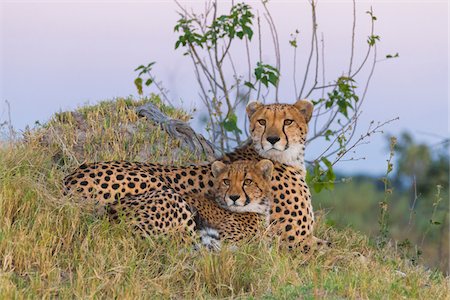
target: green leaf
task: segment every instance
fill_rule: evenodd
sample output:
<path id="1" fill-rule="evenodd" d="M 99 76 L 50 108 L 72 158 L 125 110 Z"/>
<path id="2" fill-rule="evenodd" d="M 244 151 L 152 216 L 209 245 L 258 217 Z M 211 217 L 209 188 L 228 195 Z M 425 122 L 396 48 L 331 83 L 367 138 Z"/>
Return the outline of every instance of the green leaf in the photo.
<path id="1" fill-rule="evenodd" d="M 394 55 L 389 54 L 387 56 L 386 54 L 386 59 L 395 58 L 399 57 L 399 53 L 398 52 Z"/>
<path id="2" fill-rule="evenodd" d="M 320 193 L 321 192 L 323 188 L 323 184 L 318 182 L 315 182 L 313 185 L 314 190 L 316 193 Z"/>
<path id="3" fill-rule="evenodd" d="M 260 79 L 263 84 L 267 87 L 268 87 L 268 81 L 267 77 L 263 77 Z"/>
<path id="4" fill-rule="evenodd" d="M 388 164 L 387 173 L 390 173 L 393 169 L 393 164 L 389 162 Z"/>
<path id="5" fill-rule="evenodd" d="M 134 82 L 136 87 L 138 91 L 138 94 L 141 95 L 143 94 L 142 82 L 142 78 L 138 77 L 139 78 L 136 78 Z"/>
<path id="6" fill-rule="evenodd" d="M 243 30 L 246 35 L 247 35 L 249 40 L 251 40 L 253 36 L 253 30 L 249 27 L 245 26 L 247 27 L 243 27 Z"/>
<path id="7" fill-rule="evenodd" d="M 255 86 L 250 82 L 246 81 L 244 84 L 246 86 L 250 88 L 251 89 L 256 90 Z"/>
<path id="8" fill-rule="evenodd" d="M 146 86 L 150 86 L 153 82 L 154 81 L 150 78 L 148 79 L 147 80 L 145 83 Z"/>
<path id="9" fill-rule="evenodd" d="M 255 75 L 256 79 L 260 80 L 261 79 L 262 71 L 263 73 L 263 68 L 259 66 L 256 68 L 255 69 Z"/>
<path id="10" fill-rule="evenodd" d="M 229 115 L 227 119 L 223 121 L 222 126 L 223 124 L 223 128 L 227 131 L 232 132 L 238 131 L 236 132 L 242 133 L 242 132 L 237 126 L 237 116 L 233 113 Z"/>
<path id="11" fill-rule="evenodd" d="M 279 79 L 277 75 L 274 73 L 270 73 L 269 76 L 269 81 L 272 85 L 276 86 L 278 82 L 278 78 Z"/>
<path id="12" fill-rule="evenodd" d="M 368 41 L 367 41 L 370 46 L 374 46 L 377 40 L 378 42 L 380 39 L 381 38 L 377 35 L 372 35 L 368 37 Z"/>
<path id="13" fill-rule="evenodd" d="M 306 172 L 306 181 L 308 185 L 312 185 L 313 176 L 312 175 L 311 176 L 312 172 L 308 172 L 310 171 Z"/>
<path id="14" fill-rule="evenodd" d="M 321 161 L 329 168 L 332 168 L 332 164 L 331 163 L 326 157 L 322 157 Z"/>
<path id="15" fill-rule="evenodd" d="M 325 187 L 327 190 L 333 191 L 335 186 L 334 182 L 331 181 L 327 183 Z"/>
<path id="16" fill-rule="evenodd" d="M 331 169 L 328 169 L 326 176 L 327 174 L 327 178 L 330 182 L 334 182 L 336 178 L 336 176 L 333 170 L 333 168 L 329 168 Z M 334 186 L 334 183 L 333 184 Z"/>
<path id="17" fill-rule="evenodd" d="M 333 135 L 334 135 L 332 130 L 328 129 L 324 134 L 326 140 L 329 141 L 330 141 L 330 136 Z"/>

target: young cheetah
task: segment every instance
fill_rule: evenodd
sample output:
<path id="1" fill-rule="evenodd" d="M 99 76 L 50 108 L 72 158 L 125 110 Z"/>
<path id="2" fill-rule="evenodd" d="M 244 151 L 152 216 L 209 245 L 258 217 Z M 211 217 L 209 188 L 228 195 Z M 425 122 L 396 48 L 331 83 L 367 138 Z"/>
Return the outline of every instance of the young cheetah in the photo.
<path id="1" fill-rule="evenodd" d="M 237 161 L 229 165 L 216 161 L 211 166 L 213 178 L 213 185 L 208 193 L 204 195 L 187 194 L 182 196 L 175 192 L 170 187 L 162 186 L 161 190 L 151 192 L 136 196 L 130 196 L 115 201 L 108 205 L 108 211 L 114 220 L 120 219 L 121 215 L 123 220 L 131 225 L 143 236 L 180 231 L 192 233 L 197 230 L 203 245 L 211 249 L 219 249 L 221 241 L 235 242 L 253 237 L 261 233 L 268 220 L 271 201 L 270 181 L 272 176 L 273 164 L 270 160 L 262 160 L 257 163 L 246 161 Z"/>

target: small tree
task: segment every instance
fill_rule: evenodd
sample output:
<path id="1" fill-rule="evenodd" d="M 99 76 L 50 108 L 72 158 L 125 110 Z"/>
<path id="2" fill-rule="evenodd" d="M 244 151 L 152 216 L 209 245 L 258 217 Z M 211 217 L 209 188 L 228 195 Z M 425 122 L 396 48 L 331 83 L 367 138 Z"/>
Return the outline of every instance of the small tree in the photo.
<path id="1" fill-rule="evenodd" d="M 247 138 L 248 132 L 239 129 L 238 122 L 241 118 L 247 119 L 237 112 L 237 107 L 248 102 L 250 98 L 265 100 L 271 89 L 277 103 L 281 69 L 281 56 L 277 29 L 268 5 L 268 1 L 261 1 L 262 19 L 259 11 L 244 3 L 232 4 L 228 14 L 218 15 L 218 1 L 207 1 L 203 13 L 191 12 L 176 1 L 180 10 L 180 18 L 173 29 L 179 34 L 174 49 L 184 49 L 184 55 L 192 61 L 201 99 L 208 112 L 207 130 L 211 141 L 223 152 L 231 150 L 231 146 L 240 145 Z M 381 127 L 387 123 L 370 124 L 366 134 L 356 138 L 355 133 L 360 113 L 372 75 L 378 62 L 376 45 L 380 38 L 375 32 L 375 23 L 377 19 L 371 7 L 367 12 L 371 28 L 366 40 L 367 50 L 363 59 L 358 65 L 354 60 L 355 52 L 356 4 L 353 0 L 353 25 L 350 32 L 352 37 L 348 64 L 343 66 L 343 74 L 331 81 L 326 81 L 324 57 L 325 40 L 322 32 L 319 43 L 317 16 L 317 1 L 310 1 L 312 32 L 307 62 L 302 81 L 298 81 L 297 68 L 298 30 L 292 35 L 289 43 L 293 49 L 293 57 L 294 71 L 293 76 L 295 93 L 299 99 L 304 98 L 312 99 L 315 106 L 315 113 L 311 122 L 309 143 L 324 139 L 328 145 L 316 158 L 308 162 L 311 167 L 308 179 L 318 193 L 323 188 L 333 188 L 335 177 L 333 170 L 335 164 L 372 134 L 379 132 Z M 272 39 L 275 55 L 275 65 L 262 61 L 261 22 L 267 22 Z M 239 43 L 245 47 L 247 73 L 238 75 L 231 49 Z M 138 66 L 139 75 L 135 82 L 139 92 L 142 93 L 143 76 L 148 76 L 144 84 L 148 86 L 155 82 L 151 64 Z M 157 88 L 168 102 L 170 101 L 160 83 L 155 83 Z M 361 78 L 361 71 L 367 65 L 371 70 L 366 78 Z M 257 49 L 258 56 L 256 60 L 251 55 L 251 49 Z M 357 82 L 363 82 L 361 91 L 357 89 Z M 386 59 L 399 57 L 395 55 L 386 55 Z"/>

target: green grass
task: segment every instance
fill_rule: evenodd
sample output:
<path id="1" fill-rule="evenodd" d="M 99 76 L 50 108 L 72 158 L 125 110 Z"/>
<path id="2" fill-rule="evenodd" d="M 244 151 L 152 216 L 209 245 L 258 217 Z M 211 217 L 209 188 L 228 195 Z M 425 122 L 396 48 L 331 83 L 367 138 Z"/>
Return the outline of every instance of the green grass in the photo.
<path id="1" fill-rule="evenodd" d="M 398 250 L 400 254 L 411 259 L 416 259 L 420 263 L 432 268 L 437 268 L 447 273 L 449 272 L 449 202 L 444 200 L 449 199 L 448 188 L 443 189 L 440 196 L 443 200 L 436 208 L 435 214 L 432 219 L 435 199 L 435 194 L 421 195 L 415 204 L 414 210 L 410 209 L 411 196 L 407 192 L 395 189 L 391 195 L 389 211 L 390 219 L 389 225 L 392 238 L 396 241 Z M 384 198 L 384 191 L 376 189 L 374 181 L 366 180 L 337 184 L 333 191 L 323 191 L 319 194 L 313 194 L 315 208 L 326 211 L 324 222 L 337 228 L 345 228 L 349 227 L 375 238 L 379 233 L 378 219 L 379 215 L 379 201 Z M 430 219 L 440 222 L 440 224 L 431 224 Z M 417 257 L 418 250 L 421 254 Z"/>
<path id="2" fill-rule="evenodd" d="M 48 123 L 27 133 L 24 140 L 0 148 L 0 298 L 142 298 L 206 298 L 280 299 L 355 298 L 395 299 L 403 298 L 448 299 L 447 287 L 450 280 L 439 273 L 431 272 L 400 258 L 395 249 L 375 250 L 367 237 L 351 229 L 336 229 L 318 221 L 317 236 L 334 241 L 333 249 L 307 256 L 280 248 L 264 240 L 240 246 L 237 250 L 224 249 L 217 253 L 195 251 L 188 245 L 178 243 L 176 239 L 163 238 L 142 240 L 132 236 L 124 224 L 110 224 L 105 218 L 95 217 L 89 204 L 81 204 L 62 194 L 62 178 L 82 161 L 118 159 L 160 161 L 178 164 L 195 161 L 195 157 L 180 149 L 178 143 L 128 109 L 140 104 L 130 99 L 119 99 L 92 107 L 80 108 L 84 121 L 76 122 L 77 114 L 59 113 Z M 185 114 L 172 110 L 172 116 L 186 118 Z M 133 131 L 120 133 L 123 128 Z"/>

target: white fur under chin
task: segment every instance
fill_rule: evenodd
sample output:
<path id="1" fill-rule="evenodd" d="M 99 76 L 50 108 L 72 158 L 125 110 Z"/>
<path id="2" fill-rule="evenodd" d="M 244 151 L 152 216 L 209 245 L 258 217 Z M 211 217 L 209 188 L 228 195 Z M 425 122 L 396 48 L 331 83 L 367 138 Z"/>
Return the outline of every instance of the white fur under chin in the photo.
<path id="1" fill-rule="evenodd" d="M 267 208 L 269 206 L 268 204 L 264 204 L 250 203 L 250 204 L 243 206 L 228 206 L 225 208 L 231 211 L 241 213 L 252 212 L 260 214 L 266 214 Z"/>
<path id="2" fill-rule="evenodd" d="M 296 167 L 304 171 L 306 170 L 305 165 L 304 159 L 304 155 L 305 145 L 301 144 L 290 145 L 288 149 L 283 151 L 272 149 L 267 151 L 262 149 L 260 145 L 256 143 L 255 147 L 259 155 L 265 158 L 291 166 Z"/>

